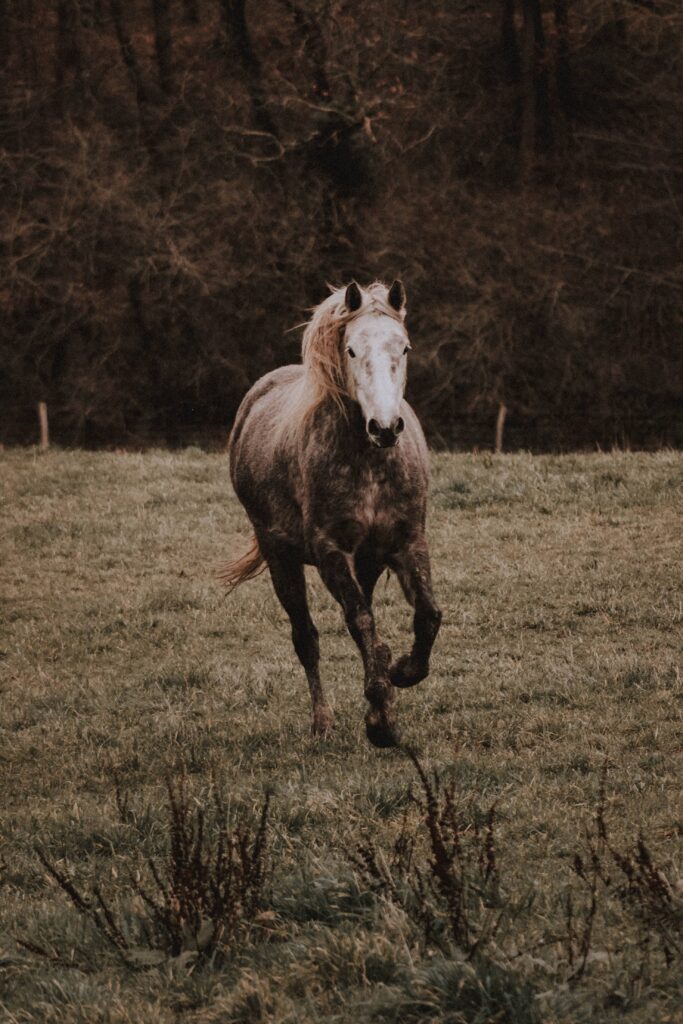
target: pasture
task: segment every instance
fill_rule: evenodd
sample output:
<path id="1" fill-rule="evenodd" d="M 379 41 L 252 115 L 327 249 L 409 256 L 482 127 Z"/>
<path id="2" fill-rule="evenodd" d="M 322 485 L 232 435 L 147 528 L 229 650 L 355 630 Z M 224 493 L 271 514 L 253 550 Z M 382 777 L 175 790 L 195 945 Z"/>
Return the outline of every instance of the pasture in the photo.
<path id="1" fill-rule="evenodd" d="M 1 452 L 2 538 L 0 917 L 0 1020 L 15 1022 L 189 1022 L 448 1021 L 454 1024 L 681 1020 L 683 888 L 681 780 L 683 773 L 681 510 L 683 506 L 683 457 L 680 453 L 555 456 L 435 455 L 433 461 L 429 530 L 436 594 L 445 616 L 427 681 L 397 696 L 403 739 L 440 778 L 439 806 L 452 786 L 462 904 L 455 912 L 435 875 L 433 849 L 416 797 L 424 796 L 415 767 L 402 750 L 377 751 L 365 741 L 361 662 L 337 608 L 313 572 L 309 573 L 312 614 L 321 632 L 321 678 L 336 712 L 336 731 L 327 742 L 309 736 L 309 694 L 267 573 L 228 596 L 213 579 L 215 568 L 247 544 L 247 521 L 229 486 L 226 458 L 192 449 L 179 453 Z M 189 938 L 181 954 L 165 948 L 145 922 L 150 912 L 138 889 L 151 886 L 147 857 L 164 868 L 170 833 L 166 779 L 183 788 L 189 814 L 204 806 L 210 845 L 218 791 L 233 820 L 255 820 L 269 790 L 268 869 L 258 914 L 208 956 Z M 396 654 L 408 645 L 411 616 L 394 578 L 377 584 L 375 607 L 380 631 Z M 38 857 L 35 850 L 92 901 L 97 887 L 126 944 L 123 952 L 77 908 Z M 405 840 L 416 840 L 409 864 Z"/>

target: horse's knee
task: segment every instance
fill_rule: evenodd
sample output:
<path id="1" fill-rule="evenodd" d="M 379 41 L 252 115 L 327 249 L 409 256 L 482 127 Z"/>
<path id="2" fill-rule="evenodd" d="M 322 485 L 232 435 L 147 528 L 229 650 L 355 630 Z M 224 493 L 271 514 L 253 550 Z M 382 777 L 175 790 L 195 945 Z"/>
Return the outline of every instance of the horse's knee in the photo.
<path id="1" fill-rule="evenodd" d="M 353 610 L 347 618 L 350 624 L 352 623 L 357 632 L 364 636 L 370 636 L 374 630 L 374 619 L 372 613 L 369 608 L 363 608 Z"/>
<path id="2" fill-rule="evenodd" d="M 415 622 L 415 631 L 429 637 L 432 642 L 435 638 L 439 630 L 442 620 L 442 610 L 432 602 L 427 602 L 422 604 L 416 609 Z"/>
<path id="3" fill-rule="evenodd" d="M 414 625 L 415 640 L 412 650 L 409 655 L 404 655 L 391 665 L 389 675 L 393 685 L 400 688 L 413 686 L 425 679 L 428 674 L 431 651 L 442 620 L 442 611 L 432 602 L 423 602 L 416 611 Z"/>
<path id="4" fill-rule="evenodd" d="M 430 612 L 431 628 L 435 637 L 438 632 L 442 622 L 443 615 L 441 610 L 437 605 L 432 605 Z"/>

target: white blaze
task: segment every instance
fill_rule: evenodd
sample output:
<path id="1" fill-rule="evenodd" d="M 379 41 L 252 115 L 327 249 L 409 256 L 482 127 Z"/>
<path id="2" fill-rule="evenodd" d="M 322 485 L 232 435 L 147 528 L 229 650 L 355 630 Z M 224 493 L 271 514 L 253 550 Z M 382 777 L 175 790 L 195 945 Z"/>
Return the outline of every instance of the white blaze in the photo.
<path id="1" fill-rule="evenodd" d="M 374 419 L 381 429 L 391 428 L 399 418 L 406 380 L 406 358 L 409 345 L 407 333 L 402 324 L 390 316 L 369 313 L 358 317 L 347 325 L 345 337 L 347 378 L 350 393 L 360 405 L 367 425 Z"/>

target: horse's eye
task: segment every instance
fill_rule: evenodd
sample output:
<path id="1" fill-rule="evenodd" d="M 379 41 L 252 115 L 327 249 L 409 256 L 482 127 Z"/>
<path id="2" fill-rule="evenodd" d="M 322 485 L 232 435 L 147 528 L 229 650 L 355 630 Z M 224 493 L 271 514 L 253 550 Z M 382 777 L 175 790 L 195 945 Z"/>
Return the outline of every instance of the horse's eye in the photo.
<path id="1" fill-rule="evenodd" d="M 410 346 L 408 345 L 404 348 L 403 353 L 405 355 L 406 355 L 410 349 Z"/>
<path id="2" fill-rule="evenodd" d="M 355 358 L 355 353 L 351 348 L 347 348 L 347 352 L 350 358 Z"/>

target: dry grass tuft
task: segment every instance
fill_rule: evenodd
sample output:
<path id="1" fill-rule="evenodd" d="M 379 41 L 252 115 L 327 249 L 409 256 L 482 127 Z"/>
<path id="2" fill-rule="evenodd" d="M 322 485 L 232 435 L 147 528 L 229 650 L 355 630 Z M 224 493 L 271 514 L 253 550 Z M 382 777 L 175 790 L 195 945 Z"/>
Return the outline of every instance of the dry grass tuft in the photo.
<path id="1" fill-rule="evenodd" d="M 510 908 L 507 902 L 501 899 L 495 837 L 495 803 L 482 815 L 471 802 L 464 810 L 458 806 L 455 783 L 444 785 L 435 771 L 429 776 L 413 749 L 405 748 L 405 753 L 412 762 L 419 777 L 421 795 L 410 794 L 410 800 L 419 812 L 418 827 L 406 814 L 388 859 L 384 858 L 371 839 L 360 844 L 351 859 L 366 885 L 376 893 L 397 903 L 419 927 L 427 944 L 435 944 L 447 952 L 452 943 L 471 960 L 493 940 Z"/>
<path id="2" fill-rule="evenodd" d="M 575 852 L 572 863 L 573 872 L 582 884 L 584 897 L 581 913 L 577 918 L 575 899 L 570 890 L 566 897 L 566 951 L 570 972 L 568 980 L 574 982 L 584 975 L 592 949 L 594 926 L 599 913 L 609 913 L 609 902 L 619 902 L 629 917 L 644 961 L 652 948 L 661 952 L 667 968 L 680 958 L 683 929 L 683 900 L 662 868 L 658 867 L 642 833 L 624 850 L 618 849 L 611 838 L 606 818 L 606 801 L 605 794 L 607 767 L 606 762 L 602 771 L 593 827 L 587 828 L 583 850 Z"/>
<path id="3" fill-rule="evenodd" d="M 147 862 L 149 881 L 145 885 L 137 871 L 116 895 L 117 902 L 132 896 L 142 903 L 145 913 L 137 915 L 133 931 L 117 918 L 116 909 L 97 884 L 90 895 L 83 893 L 66 873 L 55 865 L 40 848 L 36 848 L 37 858 L 81 916 L 87 920 L 128 966 L 146 966 L 182 956 L 184 962 L 214 956 L 219 949 L 226 951 L 263 909 L 265 887 L 268 875 L 267 842 L 270 795 L 266 795 L 258 823 L 252 831 L 243 821 L 230 828 L 228 812 L 217 790 L 214 795 L 215 811 L 212 834 L 207 830 L 204 807 L 190 804 L 184 778 L 177 785 L 167 778 L 168 849 L 163 868 L 151 856 Z M 74 960 L 32 941 L 17 938 L 19 946 L 61 965 Z M 115 801 L 123 824 L 128 820 L 127 801 L 117 780 Z M 80 961 L 91 964 L 88 954 Z"/>

